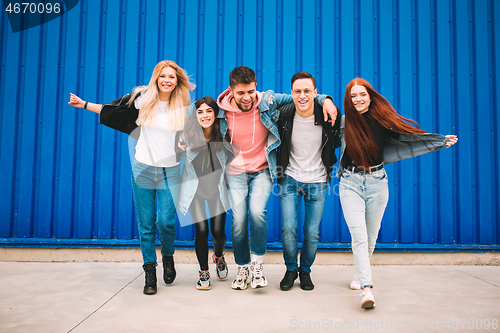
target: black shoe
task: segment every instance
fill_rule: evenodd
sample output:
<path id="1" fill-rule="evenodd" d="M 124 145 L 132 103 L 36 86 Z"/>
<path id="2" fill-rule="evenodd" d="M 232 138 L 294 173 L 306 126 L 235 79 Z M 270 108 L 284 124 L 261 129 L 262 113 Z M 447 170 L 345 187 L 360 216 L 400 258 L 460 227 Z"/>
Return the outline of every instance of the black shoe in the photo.
<path id="1" fill-rule="evenodd" d="M 310 275 L 310 273 L 303 272 L 299 272 L 300 285 L 302 290 L 310 291 L 314 289 L 314 285 L 312 282 Z"/>
<path id="2" fill-rule="evenodd" d="M 163 266 L 164 272 L 163 277 L 164 281 L 166 284 L 170 284 L 174 281 L 176 276 L 176 272 L 175 270 L 173 256 L 162 256 Z"/>
<path id="3" fill-rule="evenodd" d="M 145 285 L 143 291 L 143 293 L 148 295 L 155 294 L 156 294 L 157 290 L 157 284 L 156 267 L 156 263 L 152 262 L 148 262 L 143 265 L 143 268 L 145 272 Z"/>
<path id="4" fill-rule="evenodd" d="M 293 286 L 294 282 L 297 278 L 298 277 L 298 273 L 297 270 L 291 271 L 287 270 L 284 277 L 280 283 L 280 289 L 284 291 L 286 291 L 290 290 Z"/>

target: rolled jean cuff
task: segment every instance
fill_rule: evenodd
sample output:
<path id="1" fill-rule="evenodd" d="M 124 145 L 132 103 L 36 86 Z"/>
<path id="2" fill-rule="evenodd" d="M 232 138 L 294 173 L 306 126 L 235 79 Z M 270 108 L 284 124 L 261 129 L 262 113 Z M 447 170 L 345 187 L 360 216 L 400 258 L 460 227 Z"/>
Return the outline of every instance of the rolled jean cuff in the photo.
<path id="1" fill-rule="evenodd" d="M 361 289 L 367 288 L 368 287 L 373 288 L 373 285 L 363 285 L 365 286 L 361 286 Z"/>

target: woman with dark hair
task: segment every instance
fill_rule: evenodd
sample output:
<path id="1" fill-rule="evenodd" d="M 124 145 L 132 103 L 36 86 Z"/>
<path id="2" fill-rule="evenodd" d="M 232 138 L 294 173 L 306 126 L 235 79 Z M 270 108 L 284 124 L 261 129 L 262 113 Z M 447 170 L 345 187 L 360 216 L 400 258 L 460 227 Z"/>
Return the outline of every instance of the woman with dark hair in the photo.
<path id="1" fill-rule="evenodd" d="M 190 95 L 189 91 L 194 89 L 195 85 L 191 83 L 186 72 L 173 61 L 163 60 L 155 66 L 148 86 L 135 87 L 132 93 L 104 105 L 86 102 L 74 94 L 70 95 L 69 105 L 79 108 L 87 109 L 98 114 L 100 123 L 130 135 L 138 140 L 132 165 L 132 184 L 134 203 L 138 225 L 140 245 L 144 263 L 145 279 L 144 294 L 156 294 L 157 290 L 156 262 L 156 231 L 158 226 L 161 242 L 161 250 L 164 273 L 163 278 L 166 284 L 172 284 L 176 275 L 173 259 L 176 216 L 176 206 L 179 186 L 180 170 L 179 162 L 176 157 L 176 145 L 178 132 L 182 130 L 189 115 Z"/>
<path id="2" fill-rule="evenodd" d="M 361 308 L 375 308 L 375 301 L 371 290 L 373 286 L 370 265 L 370 259 L 373 252 L 383 216 L 388 200 L 388 182 L 384 165 L 393 162 L 450 147 L 459 140 L 453 135 L 444 136 L 437 134 L 429 134 L 411 124 L 419 125 L 414 121 L 400 116 L 386 99 L 376 92 L 365 79 L 356 78 L 346 86 L 344 105 L 345 114 L 342 118 L 340 136 L 342 140 L 341 156 L 337 177 L 341 177 L 339 187 L 340 197 L 343 213 L 351 234 L 356 273 L 349 288 L 362 290 Z"/>
<path id="3" fill-rule="evenodd" d="M 209 225 L 206 213 L 205 202 L 207 202 L 210 215 L 210 229 L 213 240 L 214 252 L 212 259 L 216 266 L 216 273 L 220 279 L 226 279 L 228 271 L 223 252 L 226 243 L 225 228 L 226 213 L 229 209 L 229 205 L 224 178 L 224 174 L 233 156 L 232 151 L 228 144 L 223 142 L 220 134 L 218 114 L 219 108 L 215 100 L 208 95 L 197 100 L 194 106 L 192 114 L 181 137 L 182 144 L 185 148 L 184 159 L 184 168 L 182 174 L 178 208 L 185 215 L 189 209 L 195 228 L 195 250 L 200 267 L 199 278 L 196 288 L 200 290 L 207 290 L 211 289 L 208 262 L 208 241 Z"/>

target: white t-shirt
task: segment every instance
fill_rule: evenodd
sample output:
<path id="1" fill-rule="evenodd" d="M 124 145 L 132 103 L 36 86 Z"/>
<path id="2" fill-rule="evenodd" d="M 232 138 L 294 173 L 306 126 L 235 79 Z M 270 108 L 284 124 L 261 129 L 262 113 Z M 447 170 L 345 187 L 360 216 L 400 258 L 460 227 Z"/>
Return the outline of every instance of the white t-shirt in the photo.
<path id="1" fill-rule="evenodd" d="M 150 126 L 142 125 L 140 128 L 140 135 L 136 146 L 135 159 L 140 162 L 150 166 L 163 167 L 170 167 L 180 164 L 176 161 L 175 148 L 175 141 L 176 131 L 171 128 L 169 121 L 170 115 L 168 112 L 167 102 L 159 101 L 159 108 L 155 117 L 154 117 Z M 143 99 L 140 95 L 134 102 L 135 107 L 139 109 L 141 108 Z"/>
<path id="2" fill-rule="evenodd" d="M 291 142 L 292 146 L 290 152 L 289 164 L 285 172 L 285 174 L 293 178 L 297 181 L 304 183 L 317 183 L 326 182 L 326 173 L 324 165 L 321 158 L 322 147 L 322 126 L 316 126 L 314 123 L 314 115 L 304 119 L 295 113 Z"/>

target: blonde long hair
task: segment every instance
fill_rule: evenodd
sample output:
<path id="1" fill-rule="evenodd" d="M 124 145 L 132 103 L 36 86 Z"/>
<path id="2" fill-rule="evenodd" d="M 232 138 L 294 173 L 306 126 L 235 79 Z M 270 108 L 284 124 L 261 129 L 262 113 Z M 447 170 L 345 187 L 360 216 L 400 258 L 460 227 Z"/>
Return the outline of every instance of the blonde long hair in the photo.
<path id="1" fill-rule="evenodd" d="M 175 62 L 169 60 L 165 60 L 158 63 L 154 69 L 148 86 L 141 86 L 135 88 L 128 104 L 131 105 L 139 93 L 141 93 L 143 100 L 136 122 L 138 126 L 145 125 L 150 125 L 158 110 L 159 102 L 159 91 L 157 81 L 163 69 L 167 67 L 174 69 L 177 77 L 177 85 L 170 95 L 168 107 L 170 118 L 170 124 L 173 130 L 178 131 L 183 130 L 189 115 L 190 101 L 190 96 L 189 91 L 194 90 L 196 85 L 190 81 L 186 71 L 178 66 Z"/>

